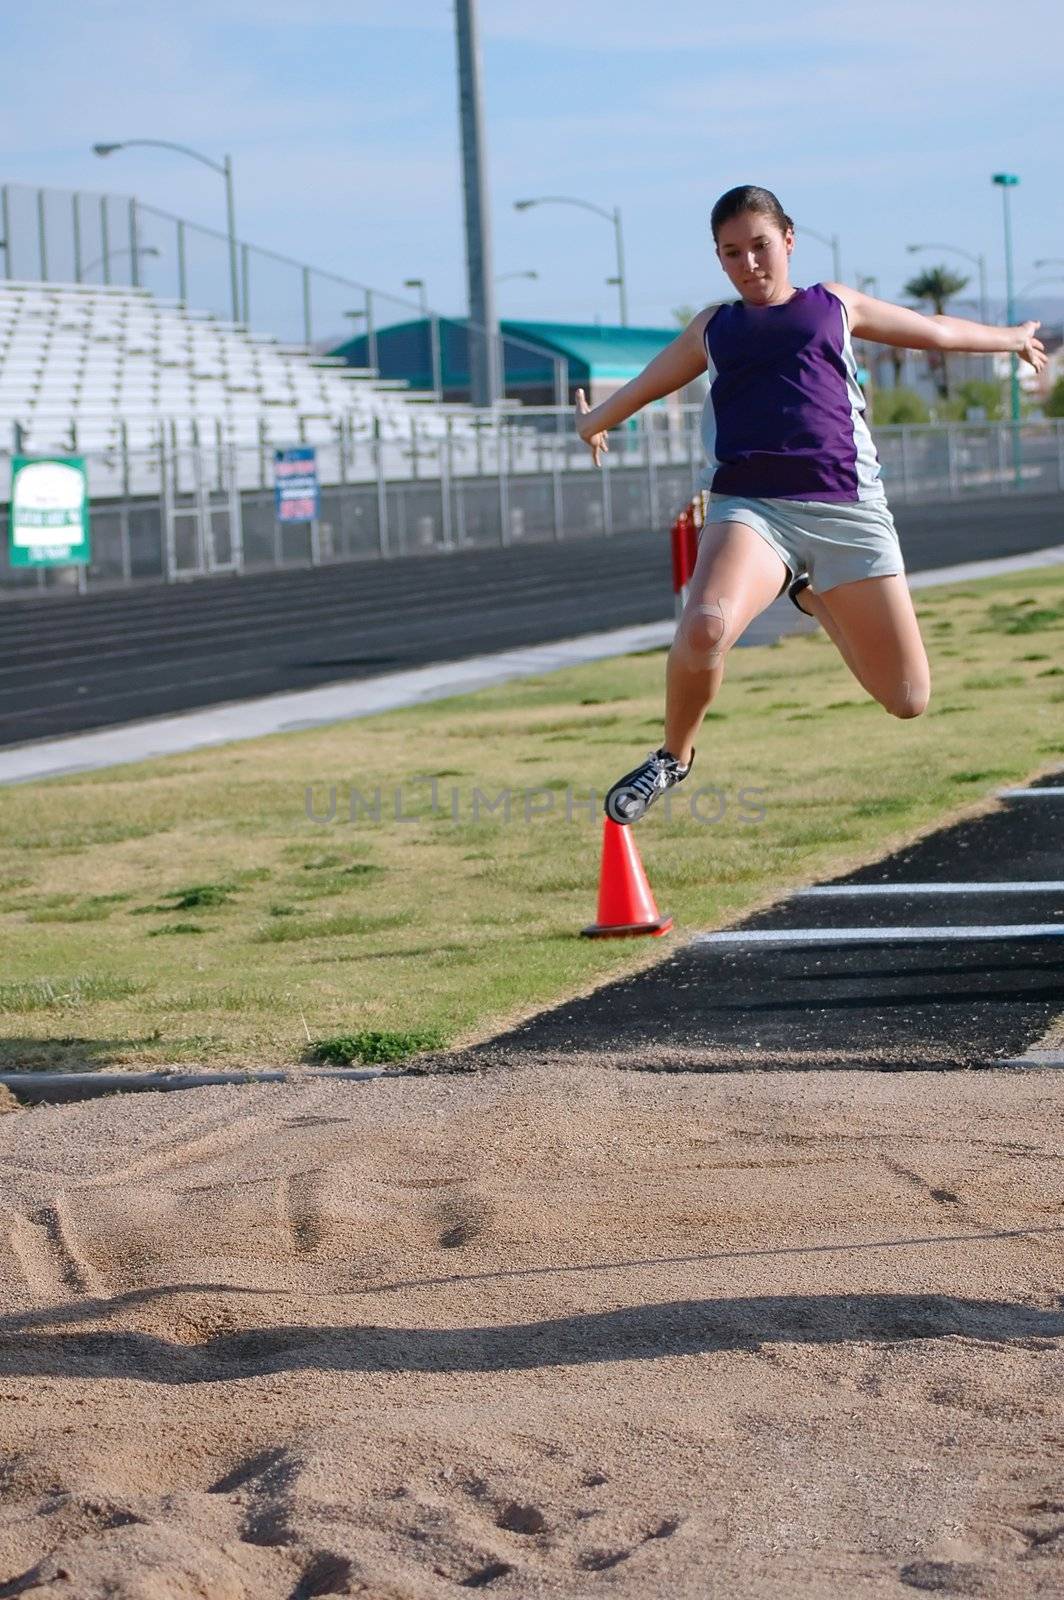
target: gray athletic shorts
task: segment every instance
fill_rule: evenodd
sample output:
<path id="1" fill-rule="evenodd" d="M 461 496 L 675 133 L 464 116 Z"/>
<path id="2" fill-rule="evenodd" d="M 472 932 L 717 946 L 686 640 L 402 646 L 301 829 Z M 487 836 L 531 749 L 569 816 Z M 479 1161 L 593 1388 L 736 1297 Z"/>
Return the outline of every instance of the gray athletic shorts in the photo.
<path id="1" fill-rule="evenodd" d="M 894 522 L 886 500 L 844 503 L 711 495 L 705 523 L 739 522 L 754 529 L 779 555 L 793 577 L 808 574 L 812 593 L 820 593 L 854 580 L 905 573 L 904 562 Z"/>

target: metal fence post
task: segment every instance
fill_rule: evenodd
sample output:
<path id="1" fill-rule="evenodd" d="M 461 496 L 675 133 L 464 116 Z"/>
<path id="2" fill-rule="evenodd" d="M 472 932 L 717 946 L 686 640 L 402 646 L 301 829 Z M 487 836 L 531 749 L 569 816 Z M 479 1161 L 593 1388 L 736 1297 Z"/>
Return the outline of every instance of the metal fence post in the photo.
<path id="1" fill-rule="evenodd" d="M 430 319 L 430 345 L 432 380 L 432 387 L 442 401 L 443 395 L 443 380 L 440 320 L 437 314 L 433 313 Z"/>
<path id="2" fill-rule="evenodd" d="M 441 538 L 444 548 L 454 549 L 451 497 L 451 483 L 453 467 L 453 420 L 449 415 L 445 421 L 445 435 L 441 438 L 439 447 L 441 512 Z"/>
<path id="3" fill-rule="evenodd" d="M 557 433 L 549 437 L 550 441 L 554 536 L 556 541 L 563 541 L 565 536 L 564 521 L 564 505 L 562 475 L 562 463 L 566 442 L 563 435 Z"/>
<path id="4" fill-rule="evenodd" d="M 106 195 L 100 197 L 100 227 L 102 258 L 102 274 L 104 286 L 109 286 L 111 282 L 110 261 L 109 225 Z"/>
<path id="5" fill-rule="evenodd" d="M 389 557 L 390 552 L 388 517 L 387 492 L 380 422 L 379 416 L 373 419 L 373 432 L 377 487 L 378 527 L 378 541 L 381 558 Z"/>
<path id="6" fill-rule="evenodd" d="M 909 434 L 907 425 L 902 424 L 900 437 L 903 495 L 906 501 L 911 500 L 910 458 L 909 449 Z"/>
<path id="7" fill-rule="evenodd" d="M 302 271 L 302 288 L 304 335 L 304 343 L 309 351 L 313 341 L 312 334 L 312 319 L 310 273 L 309 267 L 303 266 Z"/>
<path id="8" fill-rule="evenodd" d="M 76 191 L 71 195 L 72 205 L 72 230 L 74 275 L 76 284 L 81 282 L 82 262 L 80 216 L 80 195 Z"/>
<path id="9" fill-rule="evenodd" d="M 379 374 L 377 337 L 373 316 L 373 298 L 371 290 L 367 289 L 364 291 L 365 303 L 365 319 L 367 334 L 367 347 L 369 367 Z"/>
<path id="10" fill-rule="evenodd" d="M 121 561 L 123 582 L 127 585 L 132 582 L 132 565 L 129 524 L 130 475 L 129 466 L 128 425 L 123 418 L 119 424 L 120 444 L 122 467 L 122 506 L 120 516 Z"/>
<path id="11" fill-rule="evenodd" d="M 179 220 L 176 225 L 176 244 L 178 267 L 178 291 L 180 301 L 187 306 L 188 300 L 187 268 L 185 248 L 185 224 Z"/>
<path id="12" fill-rule="evenodd" d="M 46 217 L 44 195 L 44 190 L 39 188 L 37 194 L 38 238 L 40 271 L 42 282 L 48 282 L 46 223 Z"/>
<path id="13" fill-rule="evenodd" d="M 5 277 L 9 280 L 13 277 L 12 266 L 12 248 L 9 191 L 9 186 L 5 184 L 0 189 L 0 227 L 2 227 L 5 263 Z"/>
<path id="14" fill-rule="evenodd" d="M 611 535 L 613 530 L 612 501 L 612 489 L 608 454 L 603 454 L 600 470 L 603 525 L 603 531 L 606 536 Z"/>
<path id="15" fill-rule="evenodd" d="M 244 563 L 242 517 L 243 504 L 239 486 L 239 455 L 237 445 L 232 441 L 228 441 L 226 447 L 226 461 L 228 480 L 228 495 L 230 538 L 230 559 L 237 573 L 243 573 Z"/>
<path id="16" fill-rule="evenodd" d="M 954 429 L 952 424 L 947 424 L 945 440 L 946 448 L 949 497 L 953 499 L 957 498 L 959 490 L 957 470 Z"/>
<path id="17" fill-rule="evenodd" d="M 504 460 L 502 432 L 503 424 L 501 415 L 497 415 L 495 432 L 496 440 L 498 486 L 500 525 L 500 545 L 506 546 L 510 545 L 510 524 L 509 487 Z"/>
<path id="18" fill-rule="evenodd" d="M 684 420 L 686 434 L 688 461 L 691 474 L 692 496 L 699 493 L 701 470 L 696 447 L 696 428 L 692 425 L 693 419 L 685 413 Z"/>
<path id="19" fill-rule="evenodd" d="M 646 455 L 647 482 L 649 515 L 652 527 L 657 527 L 659 519 L 658 483 L 654 447 L 653 412 L 642 414 L 641 423 Z"/>
<path id="20" fill-rule="evenodd" d="M 249 247 L 246 243 L 241 246 L 242 259 L 241 264 L 241 290 L 243 321 L 245 327 L 250 327 L 250 283 L 249 260 Z"/>

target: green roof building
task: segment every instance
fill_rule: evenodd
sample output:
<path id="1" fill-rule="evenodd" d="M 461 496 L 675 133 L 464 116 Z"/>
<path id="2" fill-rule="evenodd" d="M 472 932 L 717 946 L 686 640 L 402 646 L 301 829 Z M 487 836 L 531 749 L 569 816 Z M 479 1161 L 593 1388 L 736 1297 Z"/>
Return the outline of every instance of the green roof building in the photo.
<path id="1" fill-rule="evenodd" d="M 530 405 L 555 405 L 565 385 L 568 403 L 574 403 L 576 389 L 582 387 L 593 405 L 634 377 L 678 335 L 679 328 L 666 329 L 506 320 L 500 324 L 504 345 L 506 398 Z M 433 389 L 432 324 L 429 318 L 388 326 L 375 332 L 376 366 L 382 378 L 403 381 L 413 389 Z M 443 397 L 446 401 L 468 402 L 470 391 L 467 325 L 463 321 L 440 318 L 438 323 Z M 345 342 L 330 353 L 357 367 L 369 367 L 370 345 L 364 333 Z M 701 400 L 705 389 L 704 381 L 685 390 L 679 400 Z"/>

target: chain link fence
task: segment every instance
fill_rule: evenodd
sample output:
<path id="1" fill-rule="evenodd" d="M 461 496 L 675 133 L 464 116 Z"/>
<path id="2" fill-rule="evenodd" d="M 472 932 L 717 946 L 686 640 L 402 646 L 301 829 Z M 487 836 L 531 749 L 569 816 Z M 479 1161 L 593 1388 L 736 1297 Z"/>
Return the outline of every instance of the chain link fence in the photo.
<path id="1" fill-rule="evenodd" d="M 441 433 L 437 414 L 432 431 L 414 415 L 408 442 L 356 436 L 338 419 L 330 439 L 316 444 L 321 516 L 313 523 L 280 523 L 275 516 L 272 449 L 237 447 L 220 436 L 197 444 L 177 444 L 164 426 L 154 449 L 86 456 L 92 508 L 92 562 L 87 568 L 11 568 L 8 557 L 9 455 L 0 455 L 0 595 L 29 597 L 63 588 L 89 589 L 358 560 L 381 560 L 428 553 L 664 530 L 701 484 L 704 469 L 697 407 L 646 412 L 615 432 L 602 470 L 595 470 L 566 409 L 522 410 L 456 418 Z M 875 431 L 887 492 L 893 504 L 1064 490 L 1064 423 L 1045 423 L 891 427 Z"/>

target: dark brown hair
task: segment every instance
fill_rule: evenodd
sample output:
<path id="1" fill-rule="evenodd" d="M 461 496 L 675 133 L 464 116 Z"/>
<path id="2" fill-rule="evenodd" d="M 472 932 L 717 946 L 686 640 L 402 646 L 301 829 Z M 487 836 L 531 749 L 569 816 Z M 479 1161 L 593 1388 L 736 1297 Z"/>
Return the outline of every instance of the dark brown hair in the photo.
<path id="1" fill-rule="evenodd" d="M 750 212 L 767 215 L 783 233 L 794 226 L 792 219 L 785 213 L 777 197 L 770 191 L 762 187 L 753 185 L 742 185 L 730 189 L 719 198 L 713 207 L 711 215 L 711 228 L 716 243 L 720 227 L 737 216 Z"/>

